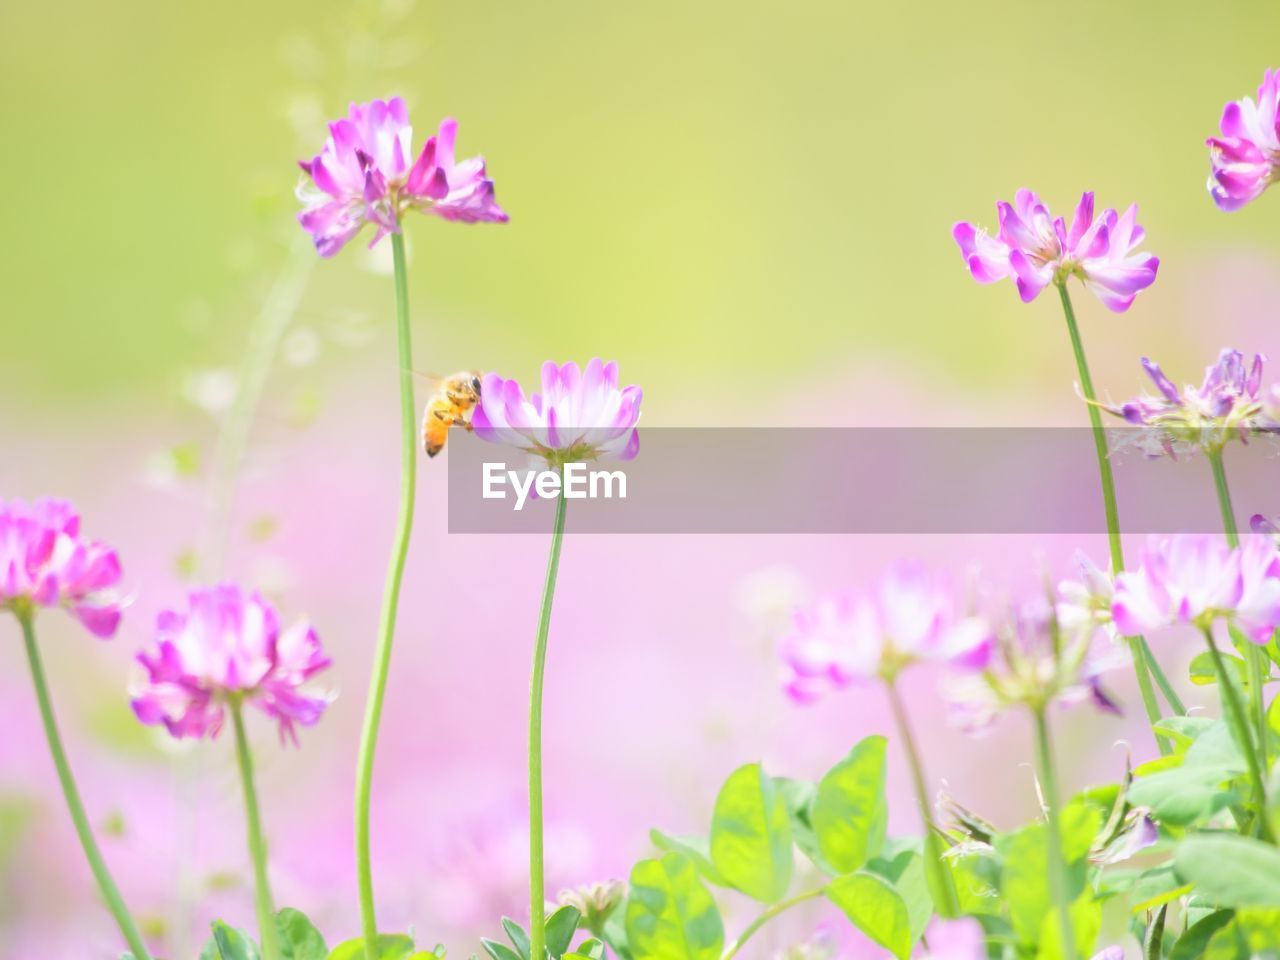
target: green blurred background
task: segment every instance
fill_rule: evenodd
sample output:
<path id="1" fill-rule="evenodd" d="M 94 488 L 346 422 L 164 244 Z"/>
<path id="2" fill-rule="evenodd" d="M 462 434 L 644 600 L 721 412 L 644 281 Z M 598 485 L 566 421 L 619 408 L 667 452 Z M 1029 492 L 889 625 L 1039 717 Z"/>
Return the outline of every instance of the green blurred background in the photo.
<path id="1" fill-rule="evenodd" d="M 1084 324 L 1098 355 L 1101 324 L 1113 329 L 1127 391 L 1136 352 L 1170 353 L 1197 368 L 1210 358 L 1176 341 L 1210 318 L 1189 315 L 1185 297 L 1205 282 L 1198 266 L 1221 251 L 1280 252 L 1279 197 L 1230 217 L 1215 210 L 1202 189 L 1208 163 L 1202 146 L 1225 100 L 1252 93 L 1278 51 L 1280 4 L 1255 2 L 906 3 L 550 0 L 538 3 L 140 3 L 6 3 L 0 11 L 5 231 L 0 267 L 4 330 L 0 392 L 9 411 L 150 402 L 194 365 L 235 362 L 252 314 L 293 230 L 295 159 L 319 150 L 325 121 L 352 100 L 402 92 L 423 137 L 443 113 L 461 118 L 460 151 L 485 153 L 513 223 L 506 229 L 414 227 L 413 286 L 424 370 L 472 366 L 529 370 L 543 357 L 617 356 L 649 392 L 651 418 L 715 423 L 758 401 L 758 387 L 777 378 L 839 378 L 862 364 L 907 365 L 948 387 L 1028 389 L 1065 371 L 1055 304 L 1021 307 L 1011 289 L 981 290 L 967 280 L 947 230 L 954 219 L 994 220 L 992 202 L 1027 184 L 1064 211 L 1086 187 L 1106 206 L 1139 202 L 1162 279 L 1128 316 L 1113 318 L 1091 301 Z M 317 274 L 307 309 L 390 312 L 388 287 L 356 246 Z"/>

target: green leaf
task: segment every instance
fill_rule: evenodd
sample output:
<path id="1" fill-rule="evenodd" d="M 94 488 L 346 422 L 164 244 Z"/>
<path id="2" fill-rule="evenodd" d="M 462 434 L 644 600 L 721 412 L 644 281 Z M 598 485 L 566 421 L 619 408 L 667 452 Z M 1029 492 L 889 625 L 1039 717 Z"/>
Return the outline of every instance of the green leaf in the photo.
<path id="1" fill-rule="evenodd" d="M 1190 666 L 1190 679 L 1192 683 L 1199 685 L 1210 685 L 1218 682 L 1213 656 L 1206 650 L 1193 657 Z M 1242 683 L 1247 681 L 1247 666 L 1242 658 L 1224 652 L 1221 655 L 1229 675 L 1234 671 L 1234 676 Z"/>
<path id="2" fill-rule="evenodd" d="M 1169 956 L 1169 960 L 1200 960 L 1206 952 L 1210 941 L 1216 933 L 1231 922 L 1235 913 L 1230 910 L 1220 910 L 1205 917 L 1192 925 L 1176 942 Z"/>
<path id="3" fill-rule="evenodd" d="M 886 740 L 881 736 L 870 736 L 859 742 L 850 753 L 822 778 L 812 805 L 811 820 L 822 856 L 841 873 L 850 873 L 858 869 L 878 853 L 883 843 L 887 821 L 887 808 L 885 800 L 885 760 Z"/>
<path id="4" fill-rule="evenodd" d="M 522 960 L 530 960 L 531 945 L 529 935 L 520 924 L 508 917 L 503 917 L 500 923 L 511 941 L 517 953 Z"/>
<path id="5" fill-rule="evenodd" d="M 1034 823 L 1015 832 L 995 837 L 995 846 L 1003 861 L 1000 884 L 1002 893 L 1008 907 L 1011 924 L 1020 944 L 1032 948 L 1039 944 L 1043 935 L 1045 917 L 1050 913 L 1052 901 L 1048 878 L 1047 829 L 1043 823 Z M 1084 886 L 1085 871 L 1081 851 L 1090 820 L 1096 824 L 1098 819 L 1097 811 L 1077 805 L 1067 805 L 1061 821 L 1065 854 L 1069 862 L 1067 898 L 1074 903 Z"/>
<path id="6" fill-rule="evenodd" d="M 790 819 L 783 796 L 758 764 L 748 764 L 735 771 L 724 784 L 716 801 L 712 822 L 710 842 L 711 859 L 720 873 L 733 887 L 766 904 L 777 902 L 785 895 L 790 883 L 794 864 Z"/>
<path id="7" fill-rule="evenodd" d="M 821 872 L 833 877 L 840 872 L 827 862 L 820 849 L 816 833 L 813 828 L 811 817 L 812 804 L 817 794 L 817 784 L 789 778 L 774 777 L 774 782 L 784 798 L 790 819 L 793 839 L 796 845 Z"/>
<path id="8" fill-rule="evenodd" d="M 279 931 L 281 952 L 283 960 L 325 960 L 329 955 L 329 950 L 321 933 L 303 913 L 293 908 L 283 908 L 275 914 Z"/>
<path id="9" fill-rule="evenodd" d="M 921 854 L 909 848 L 899 850 L 891 859 L 879 857 L 868 862 L 866 870 L 881 876 L 892 884 L 907 908 L 912 943 L 919 940 L 933 913 L 933 899 L 930 894 L 926 876 L 924 859 Z"/>
<path id="10" fill-rule="evenodd" d="M 1237 795 L 1227 786 L 1233 775 L 1220 769 L 1184 765 L 1135 780 L 1129 791 L 1129 801 L 1135 805 L 1150 808 L 1155 819 L 1166 825 L 1178 827 L 1204 822 L 1236 801 Z"/>
<path id="11" fill-rule="evenodd" d="M 488 938 L 481 938 L 481 943 L 482 947 L 489 955 L 494 960 L 522 960 L 521 956 L 505 944 Z"/>
<path id="12" fill-rule="evenodd" d="M 211 924 L 212 937 L 201 952 L 201 960 L 260 960 L 260 954 L 256 944 L 246 933 L 221 921 L 215 921 Z"/>
<path id="13" fill-rule="evenodd" d="M 1226 835 L 1198 835 L 1187 838 L 1177 848 L 1175 864 L 1178 873 L 1185 881 L 1195 884 L 1199 894 L 1219 907 L 1280 907 L 1280 850 L 1266 843 L 1245 837 Z"/>
<path id="14" fill-rule="evenodd" d="M 377 955 L 380 960 L 409 960 L 414 951 L 414 941 L 408 935 L 396 935 L 382 934 L 377 937 Z M 332 950 L 326 960 L 365 960 L 365 943 L 362 937 L 344 942 Z"/>
<path id="15" fill-rule="evenodd" d="M 1087 956 L 1091 955 L 1101 927 L 1101 906 L 1087 890 L 1068 906 L 1068 916 L 1077 953 Z M 1066 960 L 1067 956 L 1062 940 L 1062 925 L 1056 909 L 1052 909 L 1044 916 L 1036 956 L 1038 960 Z"/>
<path id="16" fill-rule="evenodd" d="M 605 945 L 599 939 L 587 939 L 574 952 L 565 954 L 562 960 L 605 960 Z"/>
<path id="17" fill-rule="evenodd" d="M 563 906 L 556 910 L 545 922 L 545 945 L 552 958 L 558 958 L 568 950 L 581 918 L 580 912 L 574 906 Z"/>
<path id="18" fill-rule="evenodd" d="M 724 928 L 718 909 L 690 861 L 680 853 L 667 853 L 659 860 L 643 860 L 633 867 L 626 906 L 625 929 L 630 952 L 634 960 L 717 960 L 724 943 Z"/>
<path id="19" fill-rule="evenodd" d="M 676 836 L 667 834 L 655 828 L 650 830 L 650 838 L 655 847 L 665 852 L 676 852 L 688 858 L 707 881 L 718 886 L 729 886 L 712 861 L 709 841 L 705 838 L 689 835 Z"/>
<path id="20" fill-rule="evenodd" d="M 901 960 L 909 960 L 913 941 L 907 906 L 896 890 L 883 878 L 870 872 L 860 871 L 853 874 L 835 878 L 827 888 L 826 895 L 867 936 Z"/>
<path id="21" fill-rule="evenodd" d="M 1173 742 L 1176 752 L 1183 753 L 1191 745 L 1206 728 L 1215 722 L 1212 718 L 1197 716 L 1177 716 L 1162 718 L 1153 725 L 1153 730 L 1157 733 L 1164 734 Z"/>
<path id="22" fill-rule="evenodd" d="M 1163 905 L 1147 928 L 1143 941 L 1143 960 L 1163 960 L 1163 939 L 1168 906 Z"/>

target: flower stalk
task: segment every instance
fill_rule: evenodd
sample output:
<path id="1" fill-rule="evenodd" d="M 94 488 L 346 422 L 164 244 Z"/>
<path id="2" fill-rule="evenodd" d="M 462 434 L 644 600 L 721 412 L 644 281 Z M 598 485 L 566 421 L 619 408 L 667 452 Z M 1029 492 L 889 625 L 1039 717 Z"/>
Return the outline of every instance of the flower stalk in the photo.
<path id="1" fill-rule="evenodd" d="M 556 511 L 544 586 L 531 675 L 529 717 L 528 762 L 529 784 L 530 958 L 542 958 L 545 950 L 545 897 L 542 756 L 542 710 L 545 663 L 552 609 L 562 546 L 568 497 L 560 496 L 556 498 Z M 563 467 L 557 464 L 557 469 L 562 475 Z"/>
<path id="2" fill-rule="evenodd" d="M 267 869 L 267 851 L 263 833 L 254 775 L 254 764 L 244 725 L 242 703 L 238 698 L 233 698 L 229 705 L 234 730 L 237 760 L 243 790 L 247 827 L 248 846 L 255 876 L 255 901 L 263 960 L 280 960 L 279 940 Z"/>
<path id="3" fill-rule="evenodd" d="M 743 933 L 727 948 L 722 956 L 722 960 L 730 960 L 740 951 L 756 932 L 777 916 L 797 905 L 820 897 L 826 893 L 826 886 L 803 892 L 795 896 L 772 905 L 766 909 L 744 929 Z"/>
<path id="4" fill-rule="evenodd" d="M 1067 867 L 1064 856 L 1059 818 L 1060 812 L 1058 790 L 1047 719 L 1047 705 L 1039 705 L 1033 709 L 1036 732 L 1037 764 L 1045 809 L 1050 887 L 1055 909 L 1059 917 L 1063 960 L 1077 960 L 1077 953 L 1069 908 Z"/>
<path id="5" fill-rule="evenodd" d="M 1259 831 L 1264 840 L 1272 840 L 1266 809 L 1265 777 L 1256 752 L 1253 748 L 1246 712 L 1235 687 L 1230 681 L 1226 665 L 1216 644 L 1210 627 L 1205 626 L 1202 631 L 1216 671 L 1224 708 L 1229 716 L 1229 723 L 1235 727 L 1236 735 L 1245 756 L 1250 775 L 1259 803 Z"/>
<path id="6" fill-rule="evenodd" d="M 1057 283 L 1082 390 L 1088 410 L 1097 459 L 1107 527 L 1112 573 L 1117 576 L 1124 569 L 1123 547 L 1120 532 L 1114 477 L 1105 434 L 1088 364 L 1069 293 L 1064 280 Z M 1152 683 L 1154 677 L 1171 709 L 1180 714 L 1185 714 L 1185 707 L 1160 667 L 1145 639 L 1140 635 L 1127 638 L 1142 699 L 1149 723 L 1154 724 L 1160 719 L 1161 713 Z M 1157 736 L 1156 741 L 1163 755 L 1171 748 L 1164 739 Z"/>
<path id="7" fill-rule="evenodd" d="M 886 687 L 891 707 L 912 775 L 913 784 L 922 825 L 924 862 L 927 883 L 937 912 L 944 918 L 953 918 L 960 914 L 958 898 L 951 872 L 943 859 L 944 850 L 938 830 L 934 823 L 921 760 L 910 725 L 908 715 L 895 682 L 889 679 Z"/>
<path id="8" fill-rule="evenodd" d="M 402 460 L 398 519 L 384 592 L 379 628 L 358 757 L 355 805 L 356 860 L 362 932 L 367 960 L 377 960 L 377 928 L 372 878 L 370 828 L 371 788 L 377 741 L 390 663 L 401 585 L 414 517 L 417 447 L 411 335 L 409 316 L 407 272 L 403 234 L 395 231 L 391 236 L 394 264 L 401 415 Z"/>
<path id="9" fill-rule="evenodd" d="M 18 617 L 22 629 L 27 657 L 41 717 L 50 752 L 74 827 L 97 885 L 135 960 L 152 960 L 138 928 L 126 906 L 101 854 L 70 767 L 56 722 L 45 673 L 35 635 L 32 612 L 19 610 Z"/>
<path id="10" fill-rule="evenodd" d="M 1256 747 L 1262 770 L 1269 770 L 1267 743 L 1269 731 L 1263 687 L 1266 673 L 1270 672 L 1265 651 L 1256 644 L 1247 641 L 1233 628 L 1231 634 L 1242 649 L 1247 660 L 1250 698 L 1250 708 L 1255 725 Z M 1207 452 L 1214 479 L 1218 502 L 1228 543 L 1233 548 L 1240 547 L 1239 534 L 1224 464 L 1223 450 L 1215 449 Z M 1246 726 L 1242 729 L 1247 732 L 1250 727 Z"/>

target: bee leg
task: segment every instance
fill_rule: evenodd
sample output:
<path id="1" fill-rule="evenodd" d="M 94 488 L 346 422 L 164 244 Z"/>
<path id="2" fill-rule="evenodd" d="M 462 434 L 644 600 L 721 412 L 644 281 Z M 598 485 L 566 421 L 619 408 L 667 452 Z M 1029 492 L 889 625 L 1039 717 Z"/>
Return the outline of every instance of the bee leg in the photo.
<path id="1" fill-rule="evenodd" d="M 469 432 L 473 432 L 474 428 L 472 423 L 469 421 L 464 421 L 460 420 L 455 422 L 456 425 L 462 427 L 465 431 Z"/>
<path id="2" fill-rule="evenodd" d="M 445 421 L 449 421 L 451 418 L 450 414 L 440 410 L 434 411 L 434 415 L 438 420 Z"/>

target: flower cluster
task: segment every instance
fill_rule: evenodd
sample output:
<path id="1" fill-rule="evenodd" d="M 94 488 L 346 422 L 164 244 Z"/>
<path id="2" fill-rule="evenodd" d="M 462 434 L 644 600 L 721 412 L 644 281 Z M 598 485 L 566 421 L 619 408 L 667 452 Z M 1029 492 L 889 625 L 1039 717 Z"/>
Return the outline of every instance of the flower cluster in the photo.
<path id="1" fill-rule="evenodd" d="M 1041 711 L 1052 702 L 1064 707 L 1090 700 L 1098 709 L 1118 714 L 1121 708 L 1101 684 L 1104 674 L 1129 662 L 1126 654 L 1098 629 L 1099 617 L 1079 617 L 1063 622 L 1057 611 L 1063 606 L 1073 606 L 1072 599 L 1088 592 L 1089 587 L 1080 583 L 1045 597 L 1034 597 L 1012 607 L 1005 615 L 993 619 L 989 630 L 996 637 L 995 652 L 988 667 L 979 673 L 953 674 L 944 685 L 953 724 L 971 733 L 983 733 L 1003 711 L 1019 706 Z"/>
<path id="2" fill-rule="evenodd" d="M 299 185 L 298 196 L 304 207 L 298 222 L 312 235 L 317 251 L 326 258 L 334 255 L 370 222 L 377 227 L 370 247 L 389 233 L 399 232 L 403 213 L 412 209 L 448 220 L 466 222 L 504 222 L 509 218 L 496 202 L 493 181 L 487 177 L 483 157 L 455 162 L 456 120 L 444 119 L 436 135 L 428 138 L 415 160 L 412 151 L 412 131 L 403 99 L 395 98 L 351 105 L 348 116 L 329 124 L 330 135 L 319 155 L 299 164 L 307 178 Z"/>
<path id="3" fill-rule="evenodd" d="M 1258 353 L 1248 365 L 1242 352 L 1224 347 L 1215 363 L 1209 366 L 1199 387 L 1188 385 L 1180 390 L 1163 372 L 1159 365 L 1143 356 L 1141 363 L 1158 390 L 1158 395 L 1144 395 L 1117 406 L 1105 406 L 1109 412 L 1136 426 L 1146 427 L 1139 444 L 1151 455 L 1166 454 L 1174 458 L 1178 453 L 1201 449 L 1212 453 L 1218 451 L 1233 438 L 1247 442 L 1250 432 L 1276 429 L 1260 396 L 1264 356 Z"/>
<path id="4" fill-rule="evenodd" d="M 582 369 L 572 361 L 561 366 L 548 360 L 542 367 L 541 392 L 526 396 L 519 382 L 490 373 L 481 379 L 481 400 L 471 421 L 476 434 L 486 441 L 513 446 L 553 464 L 613 457 L 623 460 L 633 459 L 639 452 L 638 428 L 642 392 L 640 386 L 619 387 L 618 364 L 594 358 Z"/>
<path id="5" fill-rule="evenodd" d="M 1280 70 L 1267 70 L 1257 93 L 1257 102 L 1248 97 L 1226 104 L 1220 122 L 1220 136 L 1208 138 L 1211 166 L 1208 188 L 1215 203 L 1224 211 L 1234 211 L 1256 199 L 1273 183 L 1280 179 Z"/>
<path id="6" fill-rule="evenodd" d="M 146 675 L 132 690 L 134 712 L 144 724 L 163 724 L 175 738 L 217 737 L 229 702 L 249 702 L 278 722 L 281 735 L 297 742 L 295 724 L 310 726 L 317 722 L 330 700 L 327 695 L 305 692 L 304 683 L 331 664 L 314 630 L 304 621 L 282 631 L 275 608 L 256 593 L 245 593 L 233 584 L 191 591 L 185 610 L 166 610 L 158 616 L 154 647 L 137 655 Z"/>
<path id="7" fill-rule="evenodd" d="M 1083 193 L 1069 228 L 1062 217 L 1054 217 L 1036 193 L 1023 188 L 1017 192 L 1013 203 L 997 202 L 998 230 L 995 237 L 967 222 L 955 223 L 952 233 L 974 278 L 984 284 L 1012 277 L 1024 302 L 1032 302 L 1049 283 L 1063 284 L 1071 277 L 1078 277 L 1111 311 L 1125 312 L 1139 293 L 1154 282 L 1159 264 L 1157 257 L 1135 251 L 1146 235 L 1137 222 L 1136 203 L 1121 214 L 1110 208 L 1095 216 L 1093 192 Z"/>
<path id="8" fill-rule="evenodd" d="M 830 691 L 842 689 L 855 682 L 876 679 L 891 681 L 908 665 L 926 660 L 982 669 L 991 654 L 992 636 L 981 621 L 956 615 L 953 595 L 948 586 L 918 565 L 903 563 L 890 568 L 870 591 L 829 596 L 795 611 L 792 629 L 782 639 L 778 650 L 784 666 L 784 689 L 796 702 L 811 702 Z"/>
<path id="9" fill-rule="evenodd" d="M 80 516 L 68 501 L 43 498 L 30 504 L 20 501 L 0 501 L 0 607 L 28 616 L 34 607 L 61 607 L 70 611 L 94 636 L 109 638 L 117 631 L 124 604 L 118 590 L 122 569 L 115 550 L 101 542 L 80 536 Z"/>
<path id="10" fill-rule="evenodd" d="M 1250 536 L 1237 548 L 1230 547 L 1223 537 L 1204 535 L 1179 535 L 1153 544 L 1144 552 L 1138 569 L 1118 575 L 1112 612 L 1116 625 L 1127 634 L 1135 635 L 1178 624 L 1189 624 L 1208 631 L 1217 620 L 1229 622 L 1255 643 L 1266 644 L 1280 623 L 1280 554 L 1270 536 Z"/>

